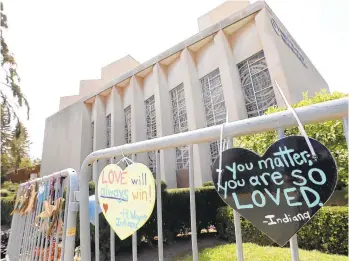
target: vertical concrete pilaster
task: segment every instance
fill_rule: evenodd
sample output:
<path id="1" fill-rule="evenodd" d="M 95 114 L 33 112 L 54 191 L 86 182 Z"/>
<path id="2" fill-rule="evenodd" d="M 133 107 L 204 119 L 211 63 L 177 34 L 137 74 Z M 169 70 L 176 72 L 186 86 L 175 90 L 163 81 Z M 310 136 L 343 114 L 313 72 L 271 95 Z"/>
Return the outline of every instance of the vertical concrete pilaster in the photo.
<path id="1" fill-rule="evenodd" d="M 290 92 L 282 63 L 280 57 L 278 48 L 276 46 L 275 39 L 272 33 L 274 33 L 266 10 L 262 9 L 255 17 L 256 26 L 263 48 L 264 53 L 268 67 L 271 78 L 276 99 L 278 106 L 282 107 L 286 106 L 286 105 L 279 91 L 275 85 L 274 80 L 276 80 L 288 100 L 291 101 L 291 97 Z"/>
<path id="2" fill-rule="evenodd" d="M 173 134 L 173 125 L 172 120 L 171 101 L 167 78 L 167 74 L 164 68 L 160 64 L 156 64 L 153 69 L 153 73 L 155 81 L 155 87 L 154 91 L 155 101 L 156 121 L 157 133 L 157 137 L 161 137 Z M 176 167 L 176 157 L 175 148 L 169 148 L 171 149 L 161 150 L 160 155 L 160 167 L 161 179 L 166 181 L 169 188 L 177 188 Z"/>
<path id="3" fill-rule="evenodd" d="M 104 97 L 99 95 L 97 95 L 95 99 L 94 105 L 93 107 L 94 113 L 93 111 L 94 119 L 94 146 L 93 150 L 103 149 L 106 148 L 106 119 L 105 104 Z M 93 168 L 93 175 L 99 175 L 99 174 L 102 170 L 106 164 L 106 160 L 105 159 L 101 159 L 97 161 L 99 162 L 94 163 Z"/>
<path id="4" fill-rule="evenodd" d="M 123 101 L 122 97 L 121 92 L 120 93 L 118 87 L 113 87 L 111 93 L 112 110 L 111 117 L 111 147 L 122 145 L 125 143 L 125 118 L 124 114 Z M 118 156 L 120 157 L 116 158 L 116 162 L 119 161 L 122 156 Z"/>
<path id="5" fill-rule="evenodd" d="M 92 136 L 91 119 L 91 115 L 92 105 L 87 103 L 82 103 L 82 106 L 81 111 L 82 109 L 81 118 L 81 137 L 80 135 L 81 142 L 80 159 L 79 166 L 80 164 L 78 171 L 80 170 L 80 167 L 85 158 L 93 151 Z"/>
<path id="6" fill-rule="evenodd" d="M 183 81 L 185 93 L 185 98 L 187 111 L 188 123 L 188 129 L 193 130 L 201 128 L 206 127 L 206 121 L 204 111 L 204 106 L 202 98 L 202 93 L 201 86 L 198 75 L 195 61 L 192 56 L 192 55 L 188 49 L 184 49 L 182 52 L 180 57 L 183 69 Z M 196 187 L 201 186 L 203 182 L 211 180 L 211 160 L 209 143 L 195 144 L 193 148 L 194 162 L 194 181 Z"/>
<path id="7" fill-rule="evenodd" d="M 219 58 L 219 67 L 226 108 L 228 113 L 229 121 L 234 121 L 247 118 L 248 117 L 244 99 L 244 96 L 241 84 L 239 72 L 237 68 L 236 62 L 231 48 L 227 39 L 223 31 L 221 30 L 214 36 L 214 41 L 216 54 Z"/>
<path id="8" fill-rule="evenodd" d="M 143 82 L 142 78 L 133 75 L 130 81 L 131 95 L 131 123 L 132 143 L 140 141 L 146 140 L 146 129 L 145 114 L 144 95 L 143 86 Z M 147 157 L 147 153 L 141 153 L 137 155 L 137 162 L 144 163 L 142 164 L 148 165 L 149 161 Z"/>

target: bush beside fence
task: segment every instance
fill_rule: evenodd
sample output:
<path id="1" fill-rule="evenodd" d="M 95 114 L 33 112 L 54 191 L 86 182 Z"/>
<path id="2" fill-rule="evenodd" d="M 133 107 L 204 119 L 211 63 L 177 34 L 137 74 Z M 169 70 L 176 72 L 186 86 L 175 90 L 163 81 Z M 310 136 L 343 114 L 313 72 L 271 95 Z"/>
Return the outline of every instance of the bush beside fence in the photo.
<path id="1" fill-rule="evenodd" d="M 326 253 L 343 254 L 348 254 L 347 238 L 348 230 L 347 224 L 348 212 L 348 207 L 324 207 L 314 216 L 312 220 L 299 231 L 298 236 L 298 240 L 300 248 L 312 250 L 315 249 Z M 212 225 L 216 227 L 220 237 L 224 238 L 229 241 L 235 241 L 235 236 L 233 220 L 232 209 L 226 206 L 217 193 L 215 189 L 207 183 L 206 187 L 196 189 L 196 204 L 197 230 L 199 231 Z M 162 192 L 163 214 L 163 225 L 164 241 L 170 243 L 174 241 L 177 234 L 190 232 L 190 202 L 189 189 L 165 189 L 166 185 L 163 183 Z M 242 222 L 243 242 L 249 242 L 256 243 L 260 245 L 275 245 L 272 241 L 249 222 L 242 218 Z M 137 237 L 139 244 L 142 240 L 152 244 L 155 236 L 157 236 L 156 204 L 154 210 L 147 223 L 137 232 Z M 109 241 L 109 228 L 102 214 L 100 216 L 100 246 L 101 252 L 109 253 L 110 244 Z M 121 242 L 116 235 L 116 249 L 125 248 L 131 248 L 132 242 L 131 237 Z M 94 245 L 94 226 L 91 224 L 91 241 Z M 225 230 L 221 229 L 225 223 Z"/>
<path id="2" fill-rule="evenodd" d="M 12 215 L 10 215 L 13 210 L 14 206 L 14 201 L 12 200 L 7 200 L 1 199 L 1 225 L 6 227 L 10 227 L 12 219 Z"/>
<path id="3" fill-rule="evenodd" d="M 166 185 L 163 181 L 162 186 L 162 203 L 163 227 L 164 241 L 170 243 L 174 241 L 177 234 L 190 232 L 190 200 L 189 189 L 166 189 Z M 214 188 L 211 186 L 196 189 L 196 202 L 197 230 L 200 231 L 208 227 L 216 224 L 216 212 L 219 207 L 225 206 L 225 204 L 220 198 Z M 157 237 L 157 210 L 155 205 L 154 211 L 149 219 L 143 227 L 137 231 L 137 238 L 140 244 L 141 240 L 146 242 L 152 244 L 156 235 Z M 109 253 L 110 249 L 110 232 L 109 227 L 102 214 L 101 213 L 99 218 L 100 224 L 100 252 Z M 116 235 L 115 239 L 116 249 L 131 247 L 132 243 L 131 237 L 121 242 Z M 91 238 L 92 246 L 94 243 L 94 226 L 91 224 Z M 94 184 L 90 183 L 90 195 L 94 194 Z"/>
<path id="4" fill-rule="evenodd" d="M 324 207 L 297 233 L 298 237 L 298 244 L 300 248 L 310 250 L 318 250 L 327 253 L 347 255 L 348 251 L 347 237 L 348 235 L 348 207 Z M 217 216 L 217 230 L 220 237 L 231 242 L 235 242 L 235 233 L 233 215 L 233 210 L 229 207 L 222 207 L 218 209 Z M 275 243 L 245 219 L 241 217 L 241 226 L 243 242 L 249 242 L 261 245 L 276 245 Z"/>
<path id="5" fill-rule="evenodd" d="M 1 196 L 1 225 L 6 227 L 11 225 L 12 218 L 11 213 L 13 209 L 15 199 L 19 185 L 17 183 L 13 183 L 9 181 L 5 181 L 1 186 L 0 192 Z"/>
<path id="6" fill-rule="evenodd" d="M 313 217 L 311 221 L 300 230 L 298 234 L 298 240 L 300 248 L 307 249 L 315 249 L 326 253 L 343 254 L 348 254 L 347 238 L 348 232 L 348 207 L 324 207 Z M 219 236 L 231 242 L 235 241 L 235 236 L 233 220 L 232 209 L 226 206 L 213 187 L 208 184 L 204 187 L 196 189 L 196 204 L 197 230 L 199 231 L 212 225 L 216 227 L 218 232 Z M 190 202 L 189 189 L 166 189 L 166 184 L 162 182 L 163 224 L 164 241 L 170 243 L 174 241 L 177 234 L 182 233 L 190 232 Z M 270 245 L 274 243 L 249 222 L 242 218 L 242 224 L 243 242 L 250 242 L 262 245 Z M 150 244 L 154 242 L 154 237 L 157 236 L 157 213 L 155 204 L 154 210 L 148 221 L 137 233 L 138 242 L 144 241 Z M 103 215 L 99 214 L 100 228 L 100 247 L 101 253 L 110 253 L 110 229 Z M 10 214 L 13 210 L 14 198 L 9 199 L 1 198 L 1 224 L 10 225 L 12 217 Z M 116 235 L 115 240 L 116 250 L 123 248 L 130 248 L 132 244 L 131 237 L 121 242 Z M 90 224 L 91 230 L 91 238 L 92 248 L 94 245 L 94 226 Z M 79 246 L 79 220 L 78 218 L 77 227 L 76 245 Z M 94 184 L 90 181 L 90 195 L 94 194 Z"/>

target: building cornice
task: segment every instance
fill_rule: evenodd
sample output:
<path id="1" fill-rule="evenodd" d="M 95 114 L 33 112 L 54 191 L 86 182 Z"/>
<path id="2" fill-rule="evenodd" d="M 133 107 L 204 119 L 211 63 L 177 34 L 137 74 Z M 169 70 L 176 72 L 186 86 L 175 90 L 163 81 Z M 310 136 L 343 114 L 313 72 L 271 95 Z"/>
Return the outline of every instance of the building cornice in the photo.
<path id="1" fill-rule="evenodd" d="M 189 48 L 193 45 L 198 43 L 198 42 L 202 41 L 221 30 L 223 30 L 228 27 L 260 11 L 265 7 L 270 8 L 264 1 L 257 1 L 239 12 L 235 13 L 219 22 L 205 29 L 167 50 L 163 52 L 149 60 L 143 63 L 131 70 L 125 73 L 106 84 L 98 90 L 88 95 L 84 96 L 79 100 L 61 110 L 47 118 L 47 120 L 53 116 L 79 103 L 87 101 L 113 87 L 116 86 L 130 78 L 134 75 L 136 75 L 162 61 L 169 57 L 176 54 L 180 52 L 185 48 Z"/>

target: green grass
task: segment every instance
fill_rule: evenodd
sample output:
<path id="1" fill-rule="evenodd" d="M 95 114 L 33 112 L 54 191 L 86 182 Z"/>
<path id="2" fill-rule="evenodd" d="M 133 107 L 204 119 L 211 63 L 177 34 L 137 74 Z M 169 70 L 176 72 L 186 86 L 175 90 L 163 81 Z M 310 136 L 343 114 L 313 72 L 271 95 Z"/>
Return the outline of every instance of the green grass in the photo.
<path id="1" fill-rule="evenodd" d="M 268 247 L 259 246 L 255 244 L 249 243 L 243 243 L 244 261 L 291 261 L 291 256 L 289 248 Z M 226 245 L 219 246 L 212 248 L 207 248 L 201 251 L 200 250 L 199 259 L 201 261 L 233 261 L 237 260 L 236 255 L 236 249 L 235 244 L 228 244 Z M 334 255 L 326 254 L 316 251 L 310 251 L 300 250 L 300 261 L 347 261 L 349 257 L 338 255 Z M 189 256 L 184 259 L 186 261 L 191 261 L 193 257 Z"/>

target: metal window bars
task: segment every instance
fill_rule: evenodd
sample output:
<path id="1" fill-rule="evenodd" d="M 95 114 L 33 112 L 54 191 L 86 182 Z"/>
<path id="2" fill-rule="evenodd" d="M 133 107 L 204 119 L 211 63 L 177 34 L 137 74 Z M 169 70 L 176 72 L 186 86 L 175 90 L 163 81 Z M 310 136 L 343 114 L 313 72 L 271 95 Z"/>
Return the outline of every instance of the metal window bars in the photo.
<path id="1" fill-rule="evenodd" d="M 157 137 L 156 121 L 155 104 L 155 99 L 153 94 L 151 97 L 146 100 L 145 99 L 144 105 L 145 103 L 145 109 L 146 129 L 146 135 L 147 139 L 152 139 Z M 154 152 L 148 152 L 148 154 L 149 166 L 148 166 L 152 173 L 156 173 L 156 169 L 155 154 Z"/>
<path id="2" fill-rule="evenodd" d="M 226 120 L 226 109 L 223 91 L 221 82 L 220 73 L 218 68 L 213 71 L 200 79 L 202 90 L 202 95 L 204 106 L 205 111 L 206 123 L 207 127 L 208 127 L 224 123 Z M 219 147 L 218 140 L 210 143 L 211 158 L 212 162 L 218 157 L 219 151 Z"/>
<path id="3" fill-rule="evenodd" d="M 111 114 L 109 113 L 106 117 L 106 128 L 107 136 L 106 134 L 107 139 L 106 144 L 106 148 L 109 148 L 111 144 Z M 106 163 L 107 165 L 110 164 L 110 159 L 107 159 Z"/>
<path id="4" fill-rule="evenodd" d="M 246 109 L 248 113 L 248 117 L 253 117 L 263 115 L 268 108 L 272 106 L 277 105 L 275 95 L 273 88 L 272 83 L 267 64 L 265 59 L 263 50 L 245 60 L 237 65 L 239 70 L 242 87 L 245 98 Z"/>
<path id="5" fill-rule="evenodd" d="M 189 144 L 190 158 L 189 156 L 190 196 L 191 226 L 196 228 L 194 182 L 192 145 L 195 144 L 214 141 L 219 139 L 221 126 L 212 126 L 205 128 L 153 139 L 95 151 L 88 155 L 83 162 L 79 174 L 79 183 L 80 189 L 79 194 L 80 216 L 80 236 L 81 260 L 87 261 L 91 261 L 91 256 L 90 227 L 88 217 L 88 202 L 89 188 L 88 184 L 91 177 L 88 172 L 88 165 L 99 159 L 111 158 L 115 156 L 120 156 L 124 153 L 130 155 L 152 151 L 156 151 L 157 159 L 159 159 L 159 150 L 184 146 Z M 297 126 L 297 122 L 290 111 L 283 111 L 273 114 L 232 122 L 225 124 L 224 133 L 224 138 L 231 137 L 236 137 L 274 130 L 286 129 L 287 128 Z M 344 119 L 344 132 L 347 133 L 348 129 L 348 98 L 340 99 L 295 109 L 299 117 L 303 124 L 310 124 L 338 119 Z M 162 216 L 161 193 L 158 192 L 161 187 L 161 180 L 160 175 L 157 175 L 156 182 L 158 191 L 157 198 L 157 219 L 158 225 L 159 251 L 159 261 L 164 261 L 162 240 L 163 236 L 162 225 Z M 192 248 L 194 261 L 198 261 L 198 255 L 196 233 L 192 233 Z M 99 252 L 99 245 L 96 240 L 95 249 L 95 253 Z M 236 215 L 234 219 L 238 228 L 240 221 Z M 243 243 L 241 236 L 237 235 L 237 242 Z M 133 254 L 133 261 L 137 261 L 137 255 L 135 251 Z M 95 237 L 99 239 L 98 228 L 96 227 Z M 157 160 L 157 169 L 159 169 L 160 162 Z M 244 259 L 240 253 L 239 261 Z M 115 256 L 112 256 L 111 260 L 115 260 Z M 136 245 L 132 248 L 136 249 Z"/>
<path id="6" fill-rule="evenodd" d="M 94 151 L 94 135 L 95 125 L 93 120 L 91 123 L 91 151 Z M 91 168 L 90 173 L 92 177 L 93 174 L 93 168 Z"/>
<path id="7" fill-rule="evenodd" d="M 17 199 L 30 188 L 37 187 L 37 199 L 31 211 L 26 213 L 15 211 L 13 215 L 6 257 L 6 260 L 15 261 L 24 261 L 69 260 L 73 260 L 74 254 L 76 227 L 76 220 L 78 208 L 74 193 L 78 190 L 78 179 L 76 171 L 72 169 L 67 169 L 62 171 L 58 172 L 20 184 L 17 195 Z M 41 213 L 47 211 L 50 205 L 57 207 L 63 197 L 65 198 L 63 203 L 65 207 L 57 208 L 56 214 L 45 219 L 37 217 Z M 54 226 L 50 234 L 48 229 L 53 225 Z"/>
<path id="8" fill-rule="evenodd" d="M 132 142 L 131 129 L 131 107 L 130 105 L 124 109 L 125 121 L 125 143 L 130 143 Z"/>
<path id="9" fill-rule="evenodd" d="M 183 83 L 182 83 L 170 91 L 172 110 L 173 130 L 175 134 L 188 131 L 187 113 L 186 109 L 185 100 L 184 87 Z M 188 146 L 182 146 L 176 148 L 176 165 L 177 169 L 189 169 L 189 155 Z"/>

